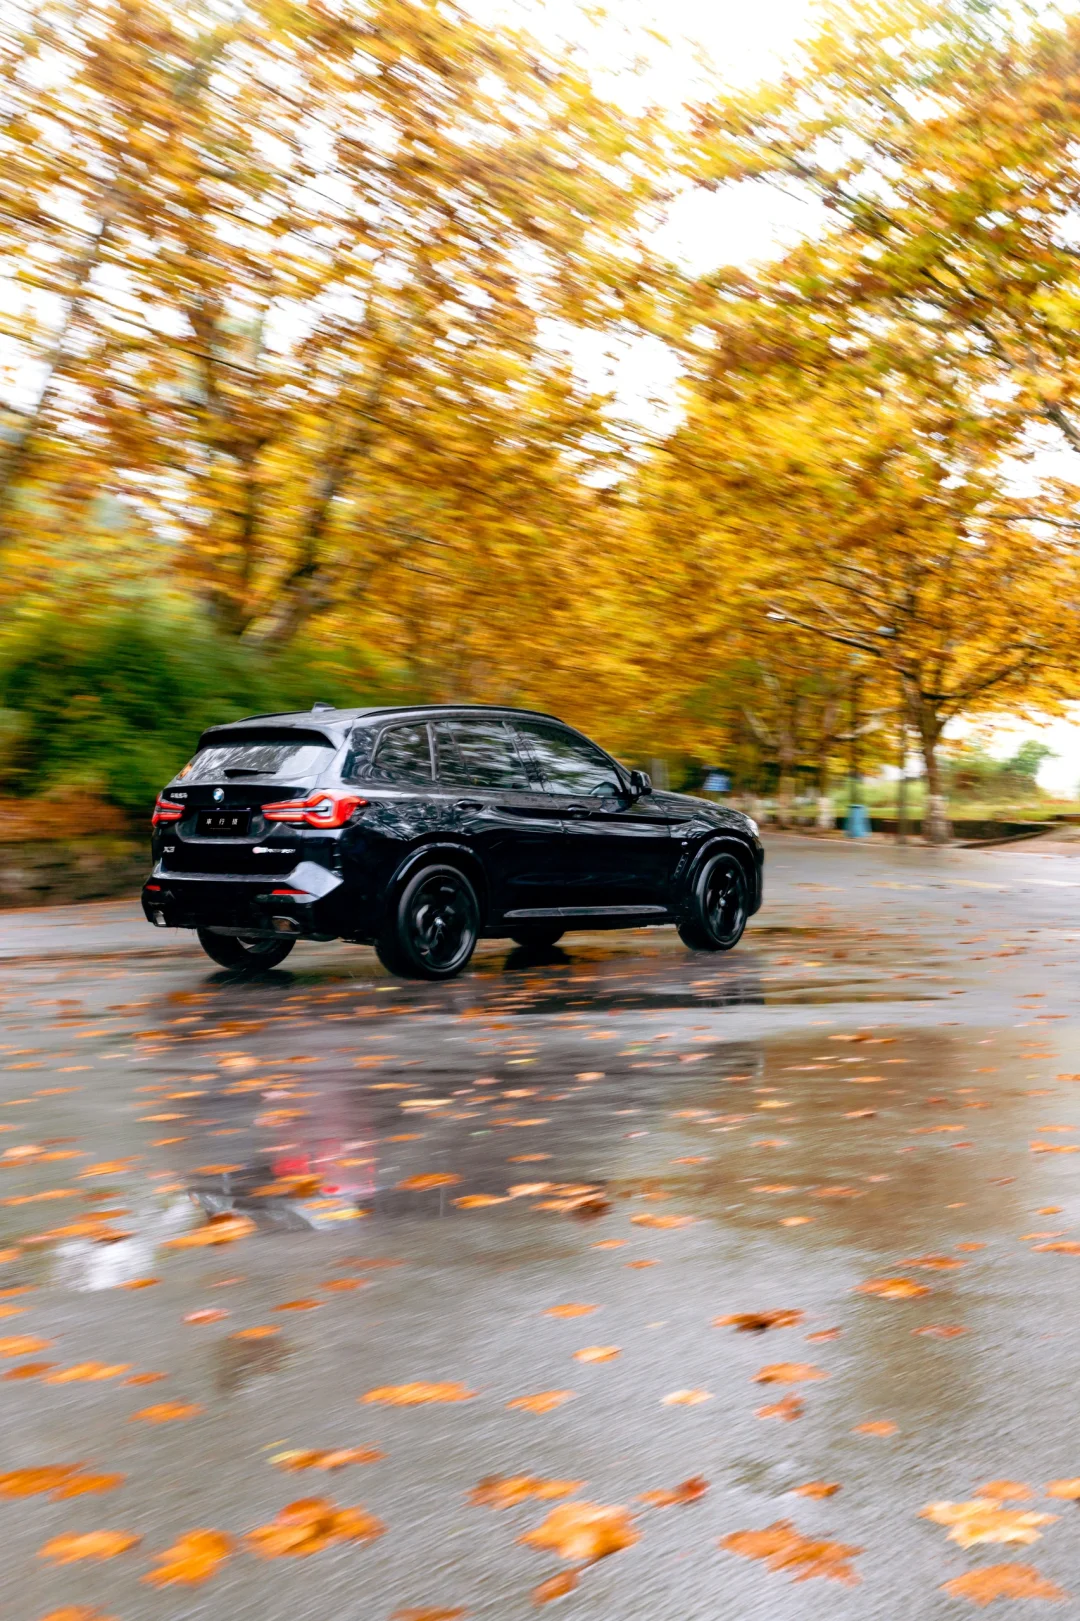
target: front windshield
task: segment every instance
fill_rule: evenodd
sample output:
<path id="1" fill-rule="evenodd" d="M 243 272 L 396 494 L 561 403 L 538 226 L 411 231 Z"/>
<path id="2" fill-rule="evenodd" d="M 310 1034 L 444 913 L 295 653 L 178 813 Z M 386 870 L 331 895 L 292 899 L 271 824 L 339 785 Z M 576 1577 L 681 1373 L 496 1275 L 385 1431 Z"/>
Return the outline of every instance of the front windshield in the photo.
<path id="1" fill-rule="evenodd" d="M 210 780 L 256 778 L 309 778 L 323 772 L 336 750 L 330 742 L 302 735 L 295 739 L 284 739 L 280 733 L 276 736 L 245 734 L 202 748 L 177 776 L 176 781 L 203 782 Z"/>

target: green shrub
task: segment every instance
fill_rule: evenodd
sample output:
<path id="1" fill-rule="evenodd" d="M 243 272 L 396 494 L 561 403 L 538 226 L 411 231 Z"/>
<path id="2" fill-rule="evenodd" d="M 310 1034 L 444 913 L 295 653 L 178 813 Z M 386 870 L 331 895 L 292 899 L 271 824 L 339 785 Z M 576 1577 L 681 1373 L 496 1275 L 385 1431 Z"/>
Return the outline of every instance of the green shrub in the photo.
<path id="1" fill-rule="evenodd" d="M 1 786 L 4 791 L 34 794 L 80 789 L 98 794 L 132 814 L 148 811 L 158 790 L 190 756 L 200 732 L 209 725 L 255 713 L 308 708 L 318 698 L 345 705 L 388 701 L 385 678 L 365 667 L 351 670 L 300 647 L 276 658 L 221 635 L 196 612 L 150 601 L 92 616 L 58 612 L 30 621 L 8 635 L 0 652 Z"/>

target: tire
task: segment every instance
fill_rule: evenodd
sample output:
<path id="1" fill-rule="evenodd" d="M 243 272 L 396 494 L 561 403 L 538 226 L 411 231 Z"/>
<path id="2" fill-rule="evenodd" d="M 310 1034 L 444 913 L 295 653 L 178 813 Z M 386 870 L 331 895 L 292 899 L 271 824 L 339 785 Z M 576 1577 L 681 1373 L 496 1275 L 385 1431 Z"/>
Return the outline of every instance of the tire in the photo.
<path id="1" fill-rule="evenodd" d="M 509 936 L 516 944 L 525 949 L 544 949 L 554 946 L 563 936 L 566 930 L 558 923 L 545 925 L 539 922 L 536 926 L 522 926 Z"/>
<path id="2" fill-rule="evenodd" d="M 262 938 L 254 937 L 249 939 L 239 936 L 217 934 L 207 929 L 199 928 L 197 934 L 202 948 L 211 959 L 223 967 L 240 973 L 255 974 L 274 968 L 288 956 L 296 941 L 289 937 Z"/>
<path id="3" fill-rule="evenodd" d="M 408 880 L 380 937 L 376 942 L 376 951 L 384 967 L 394 976 L 441 980 L 453 978 L 467 966 L 475 948 L 479 930 L 479 905 L 472 884 L 460 869 L 445 864 L 424 866 Z"/>
<path id="4" fill-rule="evenodd" d="M 735 855 L 722 852 L 707 860 L 694 886 L 685 918 L 678 926 L 680 937 L 689 949 L 703 951 L 721 951 L 733 949 L 742 937 L 748 918 L 747 882 L 744 867 Z"/>

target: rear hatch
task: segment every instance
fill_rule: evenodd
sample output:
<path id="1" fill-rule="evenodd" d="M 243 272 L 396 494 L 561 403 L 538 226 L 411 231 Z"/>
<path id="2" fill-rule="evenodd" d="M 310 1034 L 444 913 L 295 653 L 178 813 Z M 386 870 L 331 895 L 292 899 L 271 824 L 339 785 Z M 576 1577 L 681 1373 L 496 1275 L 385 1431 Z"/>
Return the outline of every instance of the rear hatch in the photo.
<path id="1" fill-rule="evenodd" d="M 298 860 L 298 828 L 266 821 L 261 812 L 264 805 L 307 796 L 334 758 L 338 743 L 324 733 L 293 728 L 254 728 L 206 735 L 193 759 L 163 792 L 163 798 L 184 804 L 185 814 L 181 822 L 168 826 L 162 848 L 163 868 L 169 872 L 278 875 L 290 871 Z"/>

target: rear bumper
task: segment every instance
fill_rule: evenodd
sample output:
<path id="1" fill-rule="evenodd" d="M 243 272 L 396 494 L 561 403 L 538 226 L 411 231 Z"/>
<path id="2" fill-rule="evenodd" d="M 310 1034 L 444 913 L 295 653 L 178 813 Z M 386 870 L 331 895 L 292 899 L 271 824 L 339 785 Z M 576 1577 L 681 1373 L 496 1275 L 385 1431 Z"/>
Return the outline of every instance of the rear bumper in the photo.
<path id="1" fill-rule="evenodd" d="M 156 867 L 142 889 L 141 902 L 146 920 L 160 927 L 217 928 L 247 932 L 333 938 L 347 932 L 342 877 L 314 863 L 303 862 L 286 877 L 173 874 Z"/>

